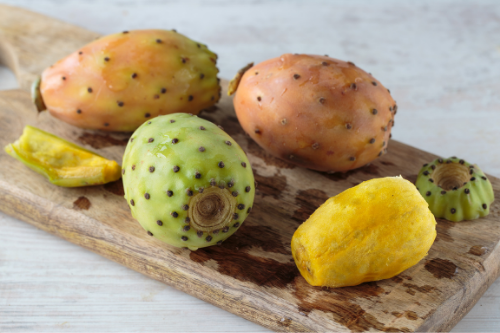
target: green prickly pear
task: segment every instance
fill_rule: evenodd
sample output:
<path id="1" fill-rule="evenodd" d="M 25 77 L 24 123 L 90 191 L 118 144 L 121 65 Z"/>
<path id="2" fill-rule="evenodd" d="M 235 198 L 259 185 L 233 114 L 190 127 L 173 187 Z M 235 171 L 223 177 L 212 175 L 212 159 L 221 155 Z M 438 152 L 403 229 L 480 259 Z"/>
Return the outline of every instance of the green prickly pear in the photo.
<path id="1" fill-rule="evenodd" d="M 216 64 L 217 55 L 209 50 L 205 45 L 196 42 L 174 31 L 158 30 L 138 30 L 105 36 L 87 45 L 48 68 L 42 74 L 40 79 L 34 82 L 32 92 L 35 103 L 40 112 L 46 107 L 53 116 L 77 127 L 113 131 L 133 131 L 147 119 L 161 115 L 182 112 L 197 114 L 201 110 L 211 106 L 217 102 L 220 96 L 220 89 Z"/>
<path id="2" fill-rule="evenodd" d="M 192 115 L 178 113 L 159 117 L 146 122 L 134 132 L 126 148 L 122 165 L 125 196 L 132 213 L 149 235 L 174 246 L 196 249 L 221 243 L 237 230 L 251 211 L 255 193 L 254 176 L 249 162 L 243 150 L 229 135 L 212 123 Z"/>

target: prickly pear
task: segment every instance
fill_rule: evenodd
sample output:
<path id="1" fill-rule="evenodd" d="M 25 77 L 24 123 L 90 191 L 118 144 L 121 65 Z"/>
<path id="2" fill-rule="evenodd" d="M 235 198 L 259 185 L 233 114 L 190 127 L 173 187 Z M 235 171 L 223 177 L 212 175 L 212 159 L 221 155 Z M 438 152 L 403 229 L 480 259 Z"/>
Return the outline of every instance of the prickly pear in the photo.
<path id="1" fill-rule="evenodd" d="M 146 120 L 160 115 L 181 112 L 197 114 L 201 110 L 214 104 L 219 100 L 220 88 L 217 76 L 216 55 L 204 45 L 196 42 L 174 31 L 158 30 L 138 30 L 109 35 L 92 42 L 48 68 L 42 73 L 41 80 L 35 81 L 32 91 L 36 106 L 41 111 L 46 107 L 52 115 L 77 127 L 113 131 L 133 131 Z"/>
<path id="2" fill-rule="evenodd" d="M 159 117 L 146 122 L 134 132 L 126 148 L 122 164 L 125 196 L 132 213 L 149 235 L 167 243 L 179 247 L 187 247 L 193 250 L 211 245 L 220 244 L 238 229 L 251 211 L 255 192 L 254 179 L 251 166 L 243 150 L 229 135 L 212 123 L 192 115 L 178 113 Z"/>
<path id="3" fill-rule="evenodd" d="M 286 54 L 280 57 L 268 60 L 239 72 L 230 86 L 229 95 L 235 91 L 234 104 L 237 116 L 244 130 L 262 147 L 274 155 L 297 165 L 321 171 L 345 171 L 363 166 L 380 156 L 386 152 L 397 107 L 389 92 L 379 81 L 350 62 L 346 62 L 325 56 Z"/>
<path id="4" fill-rule="evenodd" d="M 400 177 L 386 177 L 368 180 L 329 199 L 316 210 L 294 233 L 291 244 L 292 253 L 297 267 L 308 283 L 314 286 L 340 287 L 357 285 L 366 282 L 391 278 L 417 263 L 426 256 L 436 237 L 436 222 L 426 203 L 419 194 L 412 183 Z"/>

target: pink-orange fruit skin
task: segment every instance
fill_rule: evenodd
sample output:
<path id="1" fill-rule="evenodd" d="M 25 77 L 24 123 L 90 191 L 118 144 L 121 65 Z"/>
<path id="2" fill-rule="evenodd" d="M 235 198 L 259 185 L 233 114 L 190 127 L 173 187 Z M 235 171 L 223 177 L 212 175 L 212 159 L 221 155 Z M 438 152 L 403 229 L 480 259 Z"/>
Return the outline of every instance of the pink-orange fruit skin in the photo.
<path id="1" fill-rule="evenodd" d="M 247 70 L 238 85 L 234 99 L 234 105 L 238 119 L 244 130 L 263 148 L 274 155 L 297 165 L 319 171 L 334 172 L 343 172 L 363 166 L 372 161 L 386 152 L 397 107 L 387 88 L 372 76 L 350 62 L 346 62 L 325 56 L 297 54 L 285 54 L 279 57 L 265 61 Z"/>
<path id="2" fill-rule="evenodd" d="M 217 56 L 204 45 L 196 42 L 174 31 L 160 30 L 137 30 L 114 34 L 100 38 L 83 47 L 46 69 L 41 75 L 40 92 L 44 102 L 51 115 L 77 127 L 113 131 L 133 131 L 149 118 L 166 114 L 182 112 L 196 114 L 203 109 L 209 107 L 218 101 L 220 92 L 216 63 Z"/>

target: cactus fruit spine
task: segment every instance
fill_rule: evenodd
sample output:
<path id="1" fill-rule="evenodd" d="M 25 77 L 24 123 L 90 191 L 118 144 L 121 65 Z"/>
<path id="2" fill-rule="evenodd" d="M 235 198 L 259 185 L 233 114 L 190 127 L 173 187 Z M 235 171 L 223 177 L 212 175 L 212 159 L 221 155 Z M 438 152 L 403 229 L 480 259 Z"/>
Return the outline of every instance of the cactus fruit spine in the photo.
<path id="1" fill-rule="evenodd" d="M 132 213 L 148 234 L 176 247 L 187 247 L 193 250 L 212 245 L 220 244 L 239 228 L 251 210 L 255 193 L 254 179 L 251 166 L 244 152 L 231 137 L 212 123 L 189 114 L 174 114 L 159 117 L 146 122 L 134 132 L 126 148 L 122 165 L 125 196 Z"/>

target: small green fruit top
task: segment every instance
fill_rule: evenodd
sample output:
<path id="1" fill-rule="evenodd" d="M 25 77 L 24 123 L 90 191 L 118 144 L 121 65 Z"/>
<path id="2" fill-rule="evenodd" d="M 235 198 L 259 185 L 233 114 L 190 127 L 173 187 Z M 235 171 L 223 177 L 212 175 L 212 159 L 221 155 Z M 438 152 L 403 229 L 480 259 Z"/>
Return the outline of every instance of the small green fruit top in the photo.
<path id="1" fill-rule="evenodd" d="M 123 179 L 125 196 L 130 206 L 132 214 L 149 234 L 169 244 L 179 247 L 187 247 L 193 250 L 202 247 L 219 244 L 236 231 L 251 211 L 255 192 L 255 184 L 251 166 L 243 150 L 229 135 L 212 123 L 191 115 L 178 113 L 159 117 L 145 123 L 134 132 L 127 146 L 123 160 Z"/>
<path id="2" fill-rule="evenodd" d="M 471 220 L 488 215 L 490 205 L 494 200 L 494 195 L 491 183 L 477 165 L 473 165 L 463 160 L 455 157 L 445 159 L 439 158 L 423 166 L 418 175 L 416 183 L 416 187 L 427 202 L 431 211 L 436 218 L 444 218 L 450 221 L 457 222 L 464 220 Z"/>

